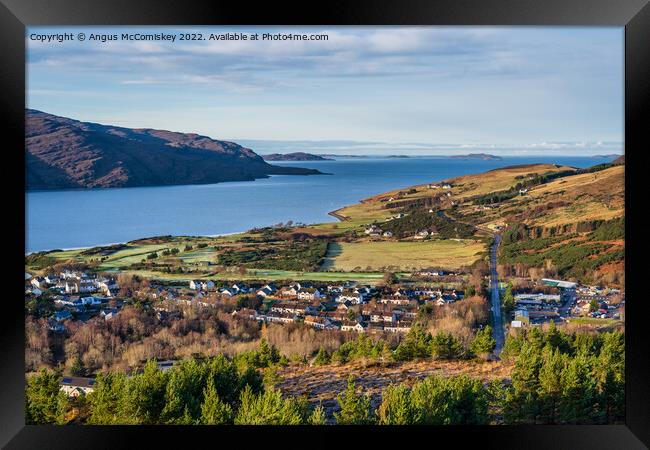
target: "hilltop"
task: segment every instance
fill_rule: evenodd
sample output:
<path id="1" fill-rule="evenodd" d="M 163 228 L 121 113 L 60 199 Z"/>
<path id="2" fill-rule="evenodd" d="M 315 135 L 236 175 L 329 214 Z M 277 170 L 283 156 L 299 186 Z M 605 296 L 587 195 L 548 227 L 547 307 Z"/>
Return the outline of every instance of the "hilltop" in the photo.
<path id="1" fill-rule="evenodd" d="M 214 183 L 229 181 L 243 181 L 266 177 L 272 174 L 292 174 L 299 175 L 320 174 L 317 170 L 292 167 L 271 166 L 252 150 L 232 142 L 218 140 L 196 134 L 150 129 L 134 129 L 79 121 L 34 110 L 26 109 L 26 143 L 27 189 L 44 189 L 101 188 Z"/>

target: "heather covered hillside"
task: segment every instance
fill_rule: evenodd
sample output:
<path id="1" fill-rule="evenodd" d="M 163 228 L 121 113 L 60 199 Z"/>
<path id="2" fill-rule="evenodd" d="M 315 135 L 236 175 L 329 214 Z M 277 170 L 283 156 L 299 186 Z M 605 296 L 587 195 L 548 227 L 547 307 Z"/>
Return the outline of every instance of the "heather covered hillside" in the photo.
<path id="1" fill-rule="evenodd" d="M 217 140 L 201 135 L 149 129 L 134 129 L 84 122 L 27 109 L 26 114 L 26 141 L 27 189 L 99 188 L 211 183 L 252 180 L 274 174 L 319 174 L 317 170 L 292 167 L 279 167 L 268 164 L 252 150 L 231 142 Z"/>

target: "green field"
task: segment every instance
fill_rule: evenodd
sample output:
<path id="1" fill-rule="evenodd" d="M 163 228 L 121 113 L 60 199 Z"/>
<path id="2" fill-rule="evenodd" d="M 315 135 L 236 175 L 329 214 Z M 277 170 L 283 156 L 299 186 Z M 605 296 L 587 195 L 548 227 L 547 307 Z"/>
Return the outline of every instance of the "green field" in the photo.
<path id="1" fill-rule="evenodd" d="M 607 327 L 618 324 L 622 324 L 621 320 L 610 318 L 600 319 L 602 318 L 586 317 L 573 317 L 568 320 L 570 323 L 584 325 L 596 325 L 602 327 Z"/>
<path id="2" fill-rule="evenodd" d="M 331 256 L 325 263 L 324 268 L 339 271 L 364 270 L 369 267 L 373 270 L 380 270 L 387 267 L 394 267 L 398 270 L 409 270 L 413 268 L 440 267 L 451 269 L 457 269 L 462 266 L 470 265 L 481 257 L 481 253 L 487 249 L 482 241 L 468 240 L 426 240 L 424 241 L 387 241 L 340 243 L 335 255 Z"/>
<path id="3" fill-rule="evenodd" d="M 270 281 L 293 280 L 300 280 L 319 281 L 326 282 L 330 281 L 335 282 L 353 280 L 369 284 L 375 284 L 381 281 L 384 275 L 384 272 L 365 272 L 361 273 L 353 272 L 304 272 L 273 270 L 248 270 L 246 274 L 241 274 L 238 272 L 220 272 L 216 274 L 199 274 L 195 273 L 181 274 L 170 274 L 161 272 L 142 270 L 133 271 L 128 270 L 120 272 L 122 273 L 138 275 L 146 278 L 173 281 L 184 281 L 204 279 L 221 280 L 265 280 Z M 398 277 L 407 277 L 411 273 L 397 273 Z"/>

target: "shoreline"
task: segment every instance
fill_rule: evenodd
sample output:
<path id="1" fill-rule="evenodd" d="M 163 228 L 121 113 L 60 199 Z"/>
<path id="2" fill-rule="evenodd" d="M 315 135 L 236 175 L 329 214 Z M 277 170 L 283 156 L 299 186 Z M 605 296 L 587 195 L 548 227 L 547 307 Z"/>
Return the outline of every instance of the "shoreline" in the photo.
<path id="1" fill-rule="evenodd" d="M 341 222 L 348 220 L 348 217 L 342 215 L 337 212 L 347 207 L 348 206 L 345 206 L 329 212 L 327 214 L 334 217 Z"/>
<path id="2" fill-rule="evenodd" d="M 132 242 L 147 239 L 155 238 L 157 236 L 152 236 L 148 237 L 143 237 L 134 239 L 129 241 L 108 243 L 102 244 L 98 244 L 87 246 L 74 247 L 66 248 L 59 248 L 44 250 L 37 250 L 29 252 L 25 252 L 25 256 L 37 253 L 49 253 L 55 251 L 67 251 L 82 250 L 91 249 L 99 247 L 104 247 L 116 245 L 126 245 Z M 210 235 L 204 235 L 186 236 L 189 237 L 196 238 L 209 237 L 207 238 L 226 236 L 239 234 L 248 232 L 246 231 L 239 231 L 237 232 L 225 233 Z M 184 235 L 169 235 L 174 238 L 176 238 Z"/>
<path id="3" fill-rule="evenodd" d="M 107 246 L 127 244 L 134 241 L 148 239 L 155 236 L 149 237 L 139 237 L 126 241 L 85 245 L 74 247 L 57 248 L 26 251 L 25 256 L 37 253 L 49 253 L 56 250 L 65 251 L 83 250 Z M 249 180 L 247 181 L 235 181 L 216 183 L 206 183 L 186 185 L 141 186 L 126 187 L 118 188 L 74 189 L 62 190 L 64 191 L 82 192 L 103 190 L 132 189 L 173 188 L 205 185 L 214 185 L 228 183 L 236 184 L 237 183 L 254 181 L 256 180 Z M 326 213 L 340 222 L 348 221 L 350 218 L 339 213 L 344 209 L 356 203 L 352 203 Z M 235 232 L 206 235 L 201 235 L 187 236 L 196 238 L 205 237 L 212 238 L 216 237 L 233 235 L 245 233 L 250 230 L 241 230 Z M 61 190 L 47 190 L 26 190 L 26 195 L 35 194 L 56 192 Z M 357 200 L 357 203 L 362 204 L 372 197 Z M 261 178 L 268 178 L 278 176 L 277 174 L 270 174 Z M 597 157 L 591 156 L 582 156 L 586 159 L 592 159 Z M 182 235 L 169 235 L 175 237 L 184 236 Z M 381 195 L 386 192 L 382 192 L 374 196 Z M 448 155 L 440 158 L 450 158 Z M 320 172 L 326 176 L 327 173 Z M 310 225 L 316 225 L 317 223 Z"/>

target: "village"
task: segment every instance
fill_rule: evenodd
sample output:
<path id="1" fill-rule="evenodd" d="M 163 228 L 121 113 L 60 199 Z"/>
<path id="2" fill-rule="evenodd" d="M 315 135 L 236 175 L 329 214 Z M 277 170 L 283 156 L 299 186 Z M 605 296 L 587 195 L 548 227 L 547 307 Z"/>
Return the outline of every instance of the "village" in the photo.
<path id="1" fill-rule="evenodd" d="M 516 328 L 540 324 L 552 321 L 558 323 L 579 320 L 583 318 L 624 320 L 625 299 L 624 294 L 618 289 L 595 286 L 587 286 L 572 282 L 545 278 L 540 281 L 539 286 L 546 288 L 550 287 L 555 293 L 531 292 L 520 292 L 514 293 L 514 309 L 510 326 Z"/>
<path id="2" fill-rule="evenodd" d="M 55 310 L 47 319 L 49 332 L 65 336 L 69 321 L 110 320 L 119 314 L 125 305 L 134 301 L 147 301 L 159 321 L 182 317 L 185 308 L 221 308 L 237 320 L 283 324 L 300 324 L 314 329 L 356 333 L 395 333 L 402 336 L 410 331 L 421 309 L 441 307 L 464 300 L 468 287 L 475 296 L 474 287 L 467 284 L 462 274 L 431 268 L 413 273 L 414 279 L 408 283 L 368 285 L 352 281 L 334 284 L 309 282 L 263 283 L 226 282 L 215 280 L 193 280 L 173 284 L 151 281 L 124 297 L 115 278 L 82 271 L 62 271 L 57 274 L 32 277 L 26 273 L 25 288 L 26 301 L 34 298 L 51 300 Z M 552 321 L 558 323 L 587 319 L 624 320 L 625 295 L 620 290 L 549 279 L 528 284 L 526 289 L 514 290 L 508 294 L 502 282 L 501 297 L 512 295 L 514 302 L 507 324 L 511 328 L 534 327 Z M 60 388 L 72 397 L 92 391 L 93 378 L 63 377 Z M 163 370 L 175 362 L 159 362 Z"/>
<path id="3" fill-rule="evenodd" d="M 236 305 L 231 315 L 242 319 L 270 323 L 291 323 L 298 322 L 316 329 L 337 329 L 343 331 L 405 333 L 409 331 L 420 306 L 426 304 L 441 306 L 461 300 L 465 292 L 452 288 L 432 287 L 431 283 L 403 288 L 374 287 L 351 281 L 339 284 L 330 284 L 306 282 L 293 282 L 284 285 L 236 282 L 219 287 L 213 280 L 191 280 L 188 284 L 164 285 L 152 281 L 148 289 L 140 289 L 132 294 L 135 299 L 152 301 L 153 307 L 160 316 L 176 314 L 181 306 L 192 306 L 202 308 L 225 306 L 225 302 Z M 119 287 L 115 279 L 82 272 L 65 272 L 59 274 L 31 278 L 26 281 L 26 298 L 45 296 L 51 297 L 56 310 L 48 320 L 50 331 L 65 333 L 65 322 L 70 320 L 86 321 L 97 316 L 107 320 L 117 315 L 127 299 L 118 297 Z M 448 277 L 454 275 L 437 269 L 421 271 L 421 276 Z"/>
<path id="4" fill-rule="evenodd" d="M 300 323 L 316 329 L 367 332 L 407 333 L 422 306 L 427 305 L 439 307 L 462 300 L 465 295 L 464 289 L 448 286 L 461 284 L 462 276 L 439 269 L 424 269 L 413 274 L 428 281 L 413 282 L 395 287 L 366 285 L 353 281 L 336 284 L 317 283 L 305 281 L 288 283 L 279 286 L 274 283 L 217 282 L 210 280 L 192 280 L 187 283 L 159 284 L 152 280 L 148 288 L 133 292 L 134 299 L 151 300 L 153 307 L 160 316 L 178 313 L 179 306 L 213 308 L 225 305 L 224 301 L 233 306 L 232 315 L 240 319 L 269 323 Z M 624 319 L 625 295 L 618 289 L 594 286 L 584 286 L 574 282 L 544 279 L 524 290 L 512 292 L 514 304 L 510 326 L 514 328 L 538 325 L 549 321 L 560 322 L 580 317 L 607 319 Z M 26 281 L 25 298 L 47 296 L 53 300 L 55 311 L 48 321 L 50 330 L 59 333 L 65 332 L 65 322 L 71 320 L 86 321 L 97 316 L 108 321 L 120 312 L 127 299 L 119 297 L 119 286 L 114 278 L 78 271 L 64 271 L 56 275 L 31 277 Z M 501 282 L 502 297 L 505 290 Z"/>

